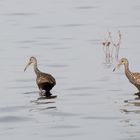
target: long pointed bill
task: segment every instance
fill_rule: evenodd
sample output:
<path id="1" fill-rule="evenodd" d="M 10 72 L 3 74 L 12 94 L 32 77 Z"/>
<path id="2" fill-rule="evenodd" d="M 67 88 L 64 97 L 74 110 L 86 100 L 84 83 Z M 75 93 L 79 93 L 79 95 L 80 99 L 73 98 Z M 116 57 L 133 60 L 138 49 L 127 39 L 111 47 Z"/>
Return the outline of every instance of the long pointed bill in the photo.
<path id="1" fill-rule="evenodd" d="M 31 63 L 32 62 L 29 62 L 24 69 L 24 73 L 28 67 Z"/>
<path id="2" fill-rule="evenodd" d="M 123 64 L 119 63 L 113 70 L 113 73 L 116 69 L 117 68 L 118 68 Z"/>
<path id="3" fill-rule="evenodd" d="M 116 69 L 116 66 L 113 70 L 113 73 Z"/>

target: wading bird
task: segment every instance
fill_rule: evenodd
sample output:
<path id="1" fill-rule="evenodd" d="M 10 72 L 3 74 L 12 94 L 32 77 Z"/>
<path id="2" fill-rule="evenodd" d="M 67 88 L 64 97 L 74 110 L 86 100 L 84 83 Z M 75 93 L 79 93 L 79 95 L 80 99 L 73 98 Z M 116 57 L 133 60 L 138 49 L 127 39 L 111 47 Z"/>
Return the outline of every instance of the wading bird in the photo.
<path id="1" fill-rule="evenodd" d="M 39 91 L 40 96 L 52 97 L 50 91 L 56 84 L 55 78 L 51 75 L 46 73 L 41 72 L 38 68 L 37 65 L 37 59 L 34 57 L 30 57 L 29 61 L 24 70 L 25 72 L 27 68 L 27 67 L 32 64 L 36 75 L 37 76 L 36 78 L 36 82 L 40 91 L 40 93 Z"/>
<path id="2" fill-rule="evenodd" d="M 137 88 L 139 92 L 134 94 L 137 95 L 140 97 L 140 73 L 134 73 L 129 70 L 129 63 L 127 59 L 125 58 L 121 58 L 118 64 L 113 70 L 114 71 L 116 70 L 114 69 L 121 67 L 119 66 L 124 65 L 125 72 L 126 76 L 131 83 Z"/>

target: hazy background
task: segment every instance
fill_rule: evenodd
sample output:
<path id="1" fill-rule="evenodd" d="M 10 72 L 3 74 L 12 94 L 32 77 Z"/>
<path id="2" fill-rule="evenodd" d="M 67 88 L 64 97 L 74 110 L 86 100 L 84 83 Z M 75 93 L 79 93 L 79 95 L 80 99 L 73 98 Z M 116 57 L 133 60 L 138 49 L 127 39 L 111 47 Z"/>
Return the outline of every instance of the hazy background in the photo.
<path id="1" fill-rule="evenodd" d="M 130 84 L 124 74 L 122 69 L 113 73 L 112 70 L 116 62 L 111 65 L 106 65 L 105 62 L 101 44 L 108 31 L 112 32 L 113 39 L 116 39 L 118 30 L 122 32 L 122 41 L 120 51 L 120 57 L 127 57 L 132 71 L 140 71 L 140 20 L 140 0 L 61 0 L 0 0 L 0 72 L 1 76 L 0 81 L 1 90 L 0 95 L 0 139 L 7 140 L 11 139 L 58 140 L 88 139 L 107 140 L 139 140 L 140 136 L 140 112 L 138 100 L 130 103 L 124 103 L 124 100 L 134 99 L 133 93 L 137 92 L 136 88 Z M 36 103 L 35 101 L 38 97 L 38 90 L 35 81 L 35 75 L 32 68 L 27 69 L 25 74 L 23 70 L 30 56 L 35 56 L 38 60 L 38 65 L 39 69 L 45 72 L 50 73 L 56 78 L 57 84 L 52 91 L 53 94 L 58 95 L 58 98 L 53 100 L 41 100 Z"/>

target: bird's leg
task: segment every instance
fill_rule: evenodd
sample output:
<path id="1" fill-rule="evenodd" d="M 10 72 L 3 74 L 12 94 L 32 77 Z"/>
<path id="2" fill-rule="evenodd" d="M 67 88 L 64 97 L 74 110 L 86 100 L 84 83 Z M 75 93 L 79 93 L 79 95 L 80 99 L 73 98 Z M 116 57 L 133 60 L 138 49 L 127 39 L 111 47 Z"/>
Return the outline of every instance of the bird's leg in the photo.
<path id="1" fill-rule="evenodd" d="M 39 89 L 40 90 L 39 95 L 41 96 L 45 96 L 45 90 Z"/>
<path id="2" fill-rule="evenodd" d="M 51 97 L 52 93 L 51 95 L 51 91 L 50 93 L 49 91 L 45 93 L 46 98 L 47 97 Z"/>
<path id="3" fill-rule="evenodd" d="M 40 92 L 39 90 L 39 96 L 42 96 L 42 89 L 39 88 Z"/>

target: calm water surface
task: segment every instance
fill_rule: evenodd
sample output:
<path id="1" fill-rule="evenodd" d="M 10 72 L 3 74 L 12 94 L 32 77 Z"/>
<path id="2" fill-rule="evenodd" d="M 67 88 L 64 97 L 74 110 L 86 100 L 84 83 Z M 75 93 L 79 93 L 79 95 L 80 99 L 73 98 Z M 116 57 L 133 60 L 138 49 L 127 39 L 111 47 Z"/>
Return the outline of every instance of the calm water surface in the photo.
<path id="1" fill-rule="evenodd" d="M 114 37 L 119 29 L 122 33 L 122 41 L 120 53 L 120 57 L 127 57 L 130 62 L 131 71 L 140 71 L 140 53 L 140 0 L 112 0 L 40 0 L 36 1 L 32 0 L 0 0 L 0 62 L 1 66 L 0 71 L 1 75 L 0 82 L 1 87 L 0 98 L 0 139 L 7 140 L 11 139 L 58 140 L 72 140 L 76 139 L 81 140 L 90 139 L 103 140 L 140 140 L 140 105 L 139 100 L 135 100 L 133 95 L 137 90 L 128 81 L 123 73 L 123 69 L 117 70 L 114 74 L 112 70 L 116 62 L 109 66 L 104 63 L 104 55 L 101 46 L 101 42 L 107 31 L 111 31 Z M 56 79 L 57 83 L 56 87 L 52 91 L 53 94 L 58 95 L 58 99 L 48 100 L 37 100 L 38 96 L 38 90 L 35 81 L 35 75 L 31 67 L 24 74 L 23 70 L 27 61 L 30 56 L 36 56 L 38 60 L 40 70 L 53 74 Z M 130 103 L 125 103 L 124 100 L 130 100 Z"/>

